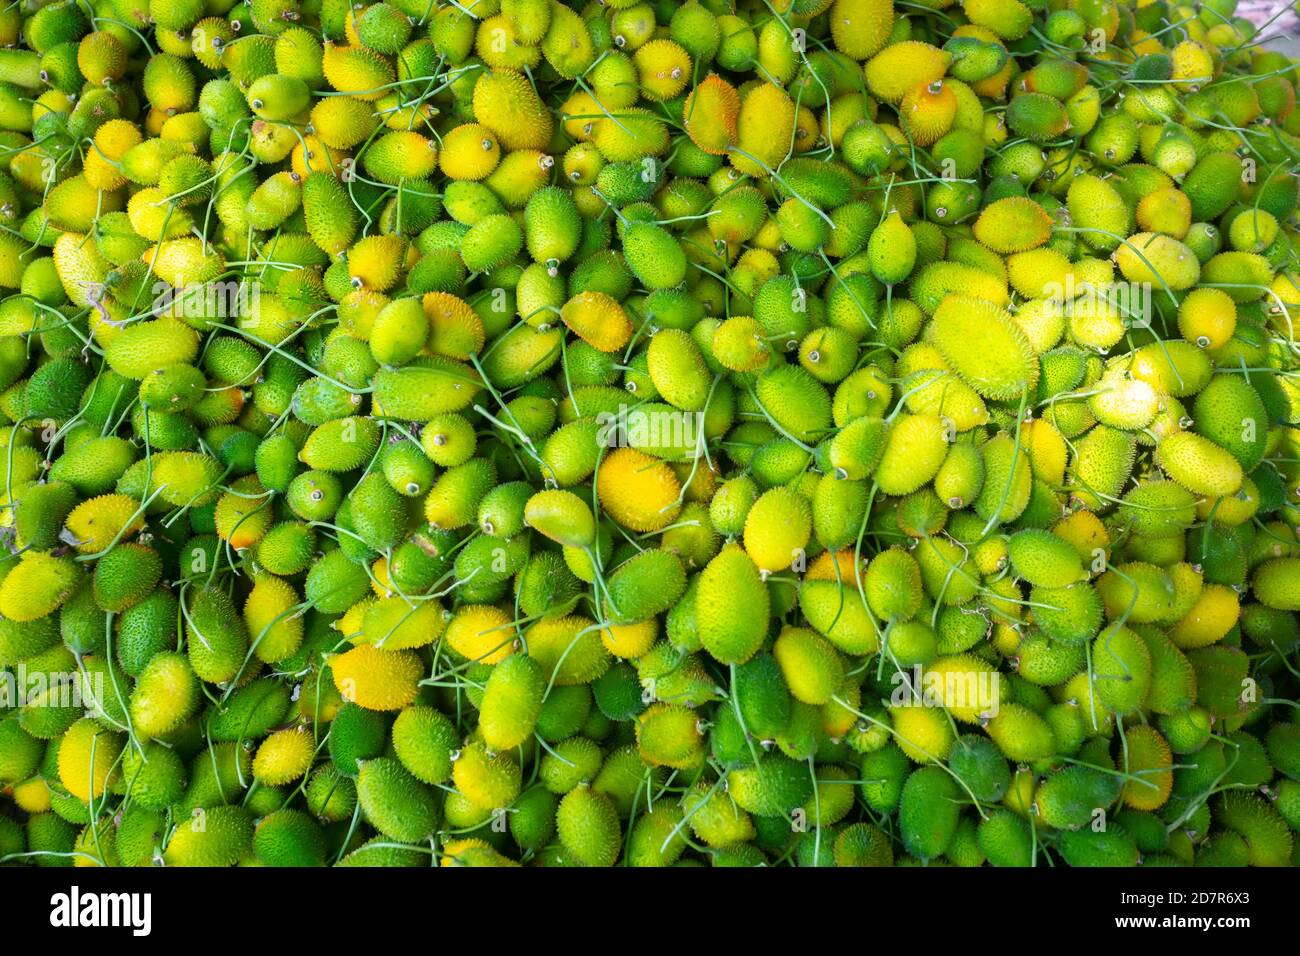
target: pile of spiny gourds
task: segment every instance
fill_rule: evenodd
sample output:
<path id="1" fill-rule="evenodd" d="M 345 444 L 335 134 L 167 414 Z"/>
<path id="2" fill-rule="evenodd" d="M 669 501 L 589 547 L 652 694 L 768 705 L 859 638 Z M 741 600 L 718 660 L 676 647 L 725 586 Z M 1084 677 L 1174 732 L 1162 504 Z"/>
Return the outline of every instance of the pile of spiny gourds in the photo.
<path id="1" fill-rule="evenodd" d="M 1229 0 L 1184 5 L 1160 0 L 689 0 L 462 0 L 20 0 L 0 14 L 0 864 L 65 865 L 1293 865 L 1300 826 L 1300 404 L 1296 227 L 1300 67 L 1260 43 Z"/>

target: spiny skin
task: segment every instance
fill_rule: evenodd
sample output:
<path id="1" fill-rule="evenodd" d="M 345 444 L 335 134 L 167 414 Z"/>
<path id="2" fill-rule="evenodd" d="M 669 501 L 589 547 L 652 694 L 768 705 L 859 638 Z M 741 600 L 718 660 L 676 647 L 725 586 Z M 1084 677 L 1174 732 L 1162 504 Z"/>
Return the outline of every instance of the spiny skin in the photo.
<path id="1" fill-rule="evenodd" d="M 215 806 L 204 811 L 202 826 L 194 821 L 185 821 L 178 827 L 164 850 L 163 858 L 168 865 L 181 866 L 220 867 L 234 865 L 250 846 L 254 835 L 254 828 L 248 812 L 240 807 Z"/>
<path id="2" fill-rule="evenodd" d="M 1120 788 L 1113 778 L 1090 767 L 1073 766 L 1064 768 L 1043 781 L 1035 793 L 1035 805 L 1042 822 L 1058 829 L 1075 829 L 1089 823 L 1098 808 L 1105 808 L 1115 800 Z"/>
<path id="3" fill-rule="evenodd" d="M 385 651 L 363 644 L 350 650 L 333 661 L 331 667 L 336 685 L 343 696 L 368 709 L 384 711 L 399 710 L 414 699 L 416 692 L 416 681 L 420 671 L 419 660 L 410 651 Z"/>
<path id="4" fill-rule="evenodd" d="M 773 84 L 764 84 L 754 89 L 742 99 L 736 121 L 736 145 L 730 152 L 730 160 L 735 169 L 744 174 L 763 177 L 788 153 L 788 142 L 794 127 L 795 117 L 794 104 L 785 92 Z"/>
<path id="5" fill-rule="evenodd" d="M 545 686 L 542 668 L 530 657 L 519 655 L 513 655 L 494 669 L 485 690 L 480 725 L 485 739 L 494 749 L 508 750 L 525 740 L 534 727 L 543 702 Z"/>
<path id="6" fill-rule="evenodd" d="M 725 154 L 727 147 L 734 143 L 738 134 L 737 121 L 740 110 L 740 97 L 734 88 L 725 80 L 715 74 L 708 77 L 690 93 L 684 106 L 684 113 L 686 130 L 692 141 L 703 151 L 717 155 Z"/>
<path id="7" fill-rule="evenodd" d="M 1123 791 L 1124 802 L 1138 809 L 1156 810 L 1164 804 L 1172 787 L 1172 759 L 1169 745 L 1157 731 L 1148 727 L 1136 728 L 1129 738 L 1128 771 L 1137 778 L 1126 782 Z"/>
<path id="8" fill-rule="evenodd" d="M 943 76 L 951 58 L 949 54 L 928 44 L 917 41 L 907 41 L 886 47 L 866 62 L 866 81 L 871 92 L 886 102 L 898 103 L 908 90 L 920 84 L 928 84 Z"/>
<path id="9" fill-rule="evenodd" d="M 724 550 L 706 568 L 700 579 L 700 592 L 696 597 L 696 609 L 701 641 L 709 652 L 725 663 L 743 663 L 755 652 L 765 632 L 769 597 L 752 560 L 738 548 Z"/>
<path id="10" fill-rule="evenodd" d="M 289 730 L 272 733 L 263 743 L 254 759 L 253 770 L 256 779 L 268 785 L 282 785 L 300 779 L 311 765 L 314 747 L 310 734 L 303 730 Z"/>
<path id="11" fill-rule="evenodd" d="M 931 339 L 963 378 L 986 398 L 1005 400 L 1018 397 L 1037 385 L 1038 368 L 1031 349 L 1018 327 L 1006 312 L 980 300 L 951 296 L 943 300 L 935 313 L 930 328 Z M 982 340 L 980 347 L 975 347 L 976 335 Z"/>
<path id="12" fill-rule="evenodd" d="M 1189 10 L 1131 0 L 963 0 L 959 7 L 856 0 L 660 4 L 487 0 L 459 4 L 117 0 L 89 8 L 62 0 L 0 12 L 0 535 L 0 668 L 56 677 L 0 716 L 0 858 L 17 864 L 269 866 L 734 865 L 1269 865 L 1295 863 L 1300 741 L 1293 713 L 1300 599 L 1296 216 L 1296 63 L 1263 45 L 1225 0 Z"/>
<path id="13" fill-rule="evenodd" d="M 473 94 L 475 115 L 479 123 L 496 133 L 505 147 L 509 149 L 544 147 L 551 134 L 551 116 L 523 76 L 510 70 L 483 74 L 475 83 Z"/>
<path id="14" fill-rule="evenodd" d="M 997 201 L 983 211 L 974 226 L 975 237 L 995 252 L 1004 253 L 1020 252 L 1042 245 L 1049 237 L 1052 219 L 1037 203 L 1017 197 L 1009 197 Z"/>
<path id="15" fill-rule="evenodd" d="M 366 817 L 379 832 L 400 842 L 414 843 L 426 838 L 437 821 L 437 807 L 428 788 L 405 771 L 397 762 L 389 757 L 363 762 L 358 778 L 358 801 Z"/>
<path id="16" fill-rule="evenodd" d="M 915 86 L 905 94 L 900 105 L 900 121 L 913 142 L 923 146 L 931 146 L 950 130 L 957 111 L 957 98 L 951 87 L 939 80 L 933 83 Z"/>
<path id="17" fill-rule="evenodd" d="M 835 0 L 830 10 L 832 38 L 838 50 L 856 60 L 866 59 L 886 44 L 895 14 L 892 0 Z"/>

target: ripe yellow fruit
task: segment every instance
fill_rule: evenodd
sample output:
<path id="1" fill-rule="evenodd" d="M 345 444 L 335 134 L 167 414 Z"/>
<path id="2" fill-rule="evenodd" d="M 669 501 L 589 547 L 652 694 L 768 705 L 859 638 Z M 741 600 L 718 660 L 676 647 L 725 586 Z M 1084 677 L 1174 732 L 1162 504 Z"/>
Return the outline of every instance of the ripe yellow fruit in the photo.
<path id="1" fill-rule="evenodd" d="M 424 666 L 415 652 L 400 650 L 382 650 L 364 643 L 331 658 L 329 664 L 335 686 L 344 699 L 355 703 L 368 710 L 393 711 L 402 709 L 413 701 L 418 691 L 418 682 L 425 674 Z"/>
<path id="2" fill-rule="evenodd" d="M 597 495 L 603 509 L 618 523 L 631 530 L 645 533 L 659 530 L 670 524 L 680 514 L 682 498 L 680 482 L 671 467 L 664 462 L 631 448 L 617 448 L 600 461 L 596 482 Z"/>

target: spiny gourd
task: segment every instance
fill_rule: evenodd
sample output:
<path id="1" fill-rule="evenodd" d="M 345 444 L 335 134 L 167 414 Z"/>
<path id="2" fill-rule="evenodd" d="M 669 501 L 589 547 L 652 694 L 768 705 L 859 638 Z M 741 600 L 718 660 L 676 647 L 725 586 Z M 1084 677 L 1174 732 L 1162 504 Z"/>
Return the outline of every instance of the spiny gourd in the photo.
<path id="1" fill-rule="evenodd" d="M 960 18 L 880 0 L 797 0 L 774 13 L 761 5 L 565 3 L 303 5 L 258 1 L 251 8 L 151 3 L 119 21 L 62 3 L 0 17 L 6 164 L 0 179 L 0 527 L 13 553 L 0 565 L 0 667 L 56 674 L 50 689 L 0 718 L 0 858 L 46 863 L 76 852 L 105 864 L 352 866 L 549 864 L 1131 864 L 1146 859 L 1267 865 L 1293 862 L 1296 671 L 1278 663 L 1300 643 L 1297 469 L 1295 181 L 1282 164 L 1300 134 L 1293 61 L 1262 46 L 1229 0 L 1201 5 L 963 3 Z M 47 706 L 61 687 L 82 690 L 89 708 Z"/>

